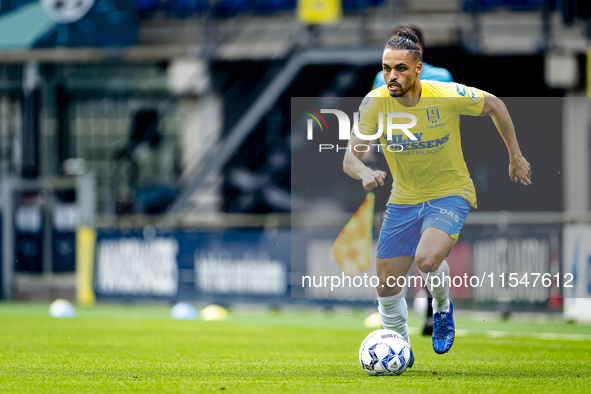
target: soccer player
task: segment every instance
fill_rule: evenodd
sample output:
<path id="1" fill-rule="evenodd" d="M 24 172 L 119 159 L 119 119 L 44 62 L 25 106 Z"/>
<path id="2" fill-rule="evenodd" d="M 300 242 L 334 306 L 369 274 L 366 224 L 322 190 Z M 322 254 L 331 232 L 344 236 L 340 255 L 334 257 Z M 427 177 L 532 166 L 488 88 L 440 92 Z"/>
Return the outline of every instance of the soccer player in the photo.
<path id="1" fill-rule="evenodd" d="M 447 69 L 434 66 L 422 61 L 422 71 L 419 76 L 419 80 L 427 80 L 443 82 L 453 82 L 453 78 L 451 74 Z M 424 55 L 424 44 L 423 33 L 419 28 L 412 26 L 408 26 L 406 27 L 400 27 L 393 30 L 392 33 L 391 39 L 397 37 L 399 29 L 405 28 L 409 29 L 417 36 L 419 41 L 417 42 L 421 55 L 421 59 Z M 423 331 L 423 335 L 432 335 L 433 327 L 433 318 L 432 299 L 429 293 L 428 303 L 428 307 L 426 311 L 426 319 Z M 386 82 L 384 78 L 383 70 L 378 72 L 373 82 L 372 90 L 385 86 Z M 370 153 L 374 153 L 371 150 Z"/>
<path id="2" fill-rule="evenodd" d="M 475 189 L 462 155 L 459 128 L 459 115 L 490 115 L 509 151 L 509 178 L 524 185 L 531 185 L 531 167 L 521 153 L 510 116 L 503 102 L 492 94 L 459 84 L 419 80 L 423 67 L 417 36 L 410 29 L 401 29 L 397 37 L 390 40 L 384 49 L 382 61 L 386 86 L 371 91 L 364 99 L 359 109 L 358 120 L 359 133 L 364 136 L 376 136 L 381 125 L 380 143 L 393 177 L 393 185 L 378 243 L 376 265 L 379 281 L 377 292 L 379 305 L 378 310 L 383 327 L 396 331 L 409 340 L 407 322 L 408 312 L 402 289 L 395 281 L 400 277 L 406 277 L 413 261 L 417 262 L 419 270 L 433 296 L 434 326 L 432 337 L 434 351 L 439 354 L 447 352 L 453 344 L 455 336 L 452 301 L 448 298 L 449 287 L 449 267 L 445 259 L 457 239 L 469 210 L 476 207 Z M 384 184 L 385 172 L 368 168 L 360 160 L 367 145 L 377 143 L 352 134 L 343 164 L 344 171 L 355 179 L 361 180 L 364 189 L 369 190 Z M 398 126 L 389 140 L 386 130 L 389 122 Z M 409 367 L 415 363 L 412 350 Z"/>

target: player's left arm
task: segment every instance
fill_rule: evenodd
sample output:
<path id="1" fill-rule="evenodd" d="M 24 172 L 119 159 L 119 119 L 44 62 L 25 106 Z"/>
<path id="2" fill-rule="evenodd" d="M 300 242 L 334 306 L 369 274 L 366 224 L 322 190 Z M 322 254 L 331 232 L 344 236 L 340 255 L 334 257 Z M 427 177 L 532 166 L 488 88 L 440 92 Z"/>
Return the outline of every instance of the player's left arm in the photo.
<path id="1" fill-rule="evenodd" d="M 531 185 L 531 167 L 529 163 L 523 156 L 520 150 L 517 140 L 513 123 L 506 107 L 502 100 L 489 93 L 482 91 L 484 95 L 484 105 L 481 115 L 490 115 L 493 121 L 504 141 L 507 147 L 510 156 L 509 175 L 512 181 L 520 181 L 524 185 Z"/>

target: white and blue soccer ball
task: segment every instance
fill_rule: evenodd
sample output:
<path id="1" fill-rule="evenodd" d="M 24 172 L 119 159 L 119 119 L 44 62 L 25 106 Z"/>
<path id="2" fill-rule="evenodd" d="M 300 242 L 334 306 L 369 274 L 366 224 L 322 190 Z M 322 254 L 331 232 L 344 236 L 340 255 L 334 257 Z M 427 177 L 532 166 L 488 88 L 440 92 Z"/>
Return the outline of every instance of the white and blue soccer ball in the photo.
<path id="1" fill-rule="evenodd" d="M 373 376 L 392 375 L 400 375 L 406 370 L 410 357 L 410 346 L 402 336 L 393 330 L 383 329 L 370 333 L 364 340 L 361 345 L 359 353 L 359 359 L 363 368 L 368 374 Z"/>

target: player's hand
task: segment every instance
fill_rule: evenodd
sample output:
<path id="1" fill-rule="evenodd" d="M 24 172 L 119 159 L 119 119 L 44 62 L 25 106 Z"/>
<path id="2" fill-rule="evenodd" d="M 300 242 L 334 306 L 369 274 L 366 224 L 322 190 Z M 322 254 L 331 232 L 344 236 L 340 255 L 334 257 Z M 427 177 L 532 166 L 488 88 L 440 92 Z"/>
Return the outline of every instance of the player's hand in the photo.
<path id="1" fill-rule="evenodd" d="M 517 157 L 512 157 L 510 162 L 509 169 L 509 175 L 512 181 L 516 182 L 520 181 L 524 185 L 531 185 L 531 166 L 523 156 L 519 156 Z"/>
<path id="2" fill-rule="evenodd" d="M 375 188 L 379 185 L 384 185 L 384 180 L 386 176 L 386 172 L 378 170 L 372 170 L 368 168 L 361 174 L 361 178 L 364 190 L 369 191 Z"/>

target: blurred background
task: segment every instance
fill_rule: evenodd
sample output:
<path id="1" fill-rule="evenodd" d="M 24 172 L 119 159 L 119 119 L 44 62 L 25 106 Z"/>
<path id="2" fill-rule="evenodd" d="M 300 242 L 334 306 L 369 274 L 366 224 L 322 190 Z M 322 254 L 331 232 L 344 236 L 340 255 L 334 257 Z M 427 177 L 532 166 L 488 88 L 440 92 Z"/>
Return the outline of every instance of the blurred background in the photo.
<path id="1" fill-rule="evenodd" d="M 591 197 L 590 126 L 587 69 L 591 32 L 591 2 L 579 0 L 1 0 L 0 5 L 0 257 L 1 299 L 51 301 L 59 297 L 89 305 L 100 300 L 285 304 L 303 302 L 325 305 L 362 300 L 322 300 L 327 294 L 299 289 L 302 274 L 326 258 L 328 247 L 364 199 L 361 187 L 342 173 L 341 156 L 335 157 L 334 167 L 322 170 L 327 178 L 356 188 L 347 199 L 317 189 L 315 226 L 323 227 L 324 238 L 313 231 L 291 231 L 299 225 L 291 216 L 292 198 L 291 169 L 295 135 L 305 132 L 291 117 L 291 97 L 364 97 L 381 67 L 382 49 L 396 26 L 409 24 L 423 29 L 424 61 L 449 70 L 456 82 L 486 90 L 504 99 L 510 111 L 522 112 L 526 97 L 528 115 L 517 132 L 524 155 L 532 164 L 534 185 L 529 189 L 508 182 L 506 148 L 489 120 L 462 119 L 462 140 L 465 158 L 478 192 L 479 210 L 471 213 L 450 261 L 456 272 L 478 273 L 492 267 L 504 267 L 509 273 L 518 261 L 547 273 L 572 273 L 574 287 L 566 295 L 557 283 L 537 292 L 474 294 L 463 288 L 454 296 L 484 300 L 464 303 L 465 308 L 539 311 L 565 315 L 569 318 L 591 319 L 588 300 L 591 290 Z M 376 197 L 375 236 L 376 240 L 387 191 Z"/>

